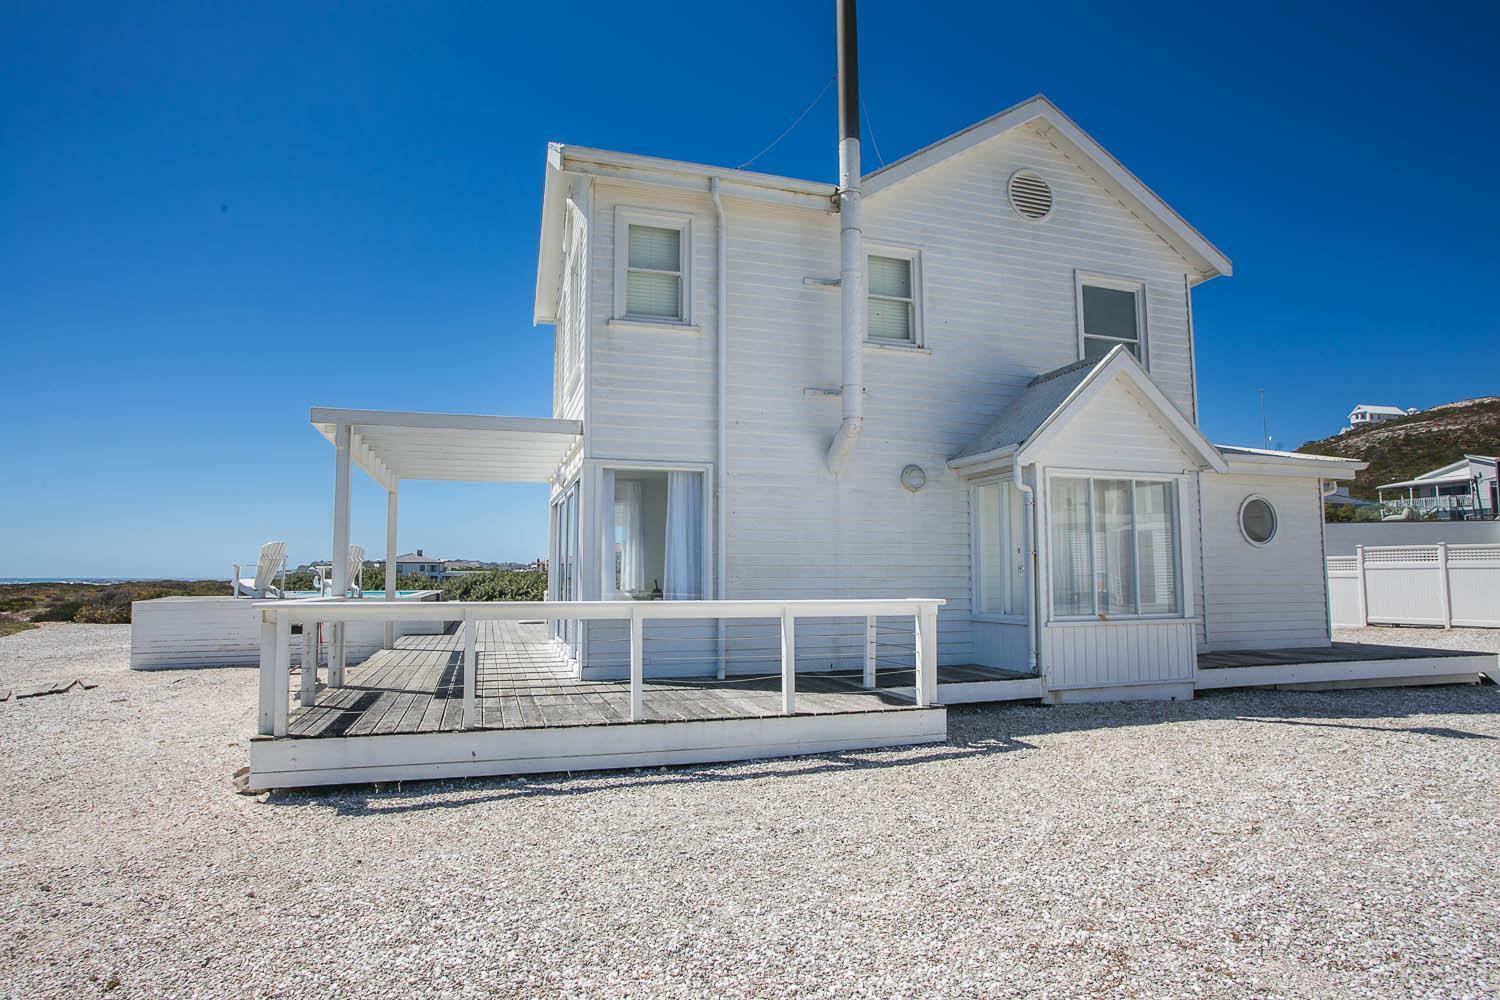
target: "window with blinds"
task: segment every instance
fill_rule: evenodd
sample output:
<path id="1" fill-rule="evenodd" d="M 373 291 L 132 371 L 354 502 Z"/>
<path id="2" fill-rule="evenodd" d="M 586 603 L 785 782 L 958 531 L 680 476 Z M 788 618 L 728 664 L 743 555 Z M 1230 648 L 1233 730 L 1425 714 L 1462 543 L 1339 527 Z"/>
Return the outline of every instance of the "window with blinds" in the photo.
<path id="1" fill-rule="evenodd" d="M 666 319 L 676 321 L 684 321 L 683 300 L 682 231 L 676 228 L 639 224 L 628 224 L 625 313 L 628 318 Z"/>
<path id="2" fill-rule="evenodd" d="M 1107 618 L 1175 615 L 1180 609 L 1180 544 L 1178 533 L 1176 482 L 1153 480 L 1055 477 L 1048 482 L 1053 613 L 1059 617 L 1095 617 Z"/>
<path id="3" fill-rule="evenodd" d="M 917 317 L 915 258 L 870 255 L 868 259 L 868 286 L 867 339 L 873 342 L 913 345 L 919 344 Z"/>

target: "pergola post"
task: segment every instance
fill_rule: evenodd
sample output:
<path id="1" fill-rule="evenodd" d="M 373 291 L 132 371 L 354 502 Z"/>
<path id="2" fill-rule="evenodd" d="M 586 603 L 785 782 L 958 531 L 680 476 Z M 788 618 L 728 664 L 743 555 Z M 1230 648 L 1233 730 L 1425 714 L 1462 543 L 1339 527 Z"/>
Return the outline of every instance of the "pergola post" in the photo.
<path id="1" fill-rule="evenodd" d="M 350 529 L 351 457 L 351 443 L 352 429 L 349 423 L 339 422 L 335 432 L 336 467 L 334 497 L 333 538 L 331 557 L 332 592 L 334 597 L 341 598 L 347 596 L 349 584 L 348 557 Z M 343 685 L 342 643 L 345 627 L 342 621 L 334 625 L 333 645 L 338 649 L 340 656 L 330 658 L 328 687 L 337 688 Z"/>
<path id="2" fill-rule="evenodd" d="M 392 601 L 396 600 L 397 574 L 397 545 L 398 481 L 393 478 L 387 496 L 386 552 L 385 569 L 385 601 Z M 394 647 L 395 633 L 395 622 L 387 619 L 385 626 L 384 647 L 389 649 Z"/>

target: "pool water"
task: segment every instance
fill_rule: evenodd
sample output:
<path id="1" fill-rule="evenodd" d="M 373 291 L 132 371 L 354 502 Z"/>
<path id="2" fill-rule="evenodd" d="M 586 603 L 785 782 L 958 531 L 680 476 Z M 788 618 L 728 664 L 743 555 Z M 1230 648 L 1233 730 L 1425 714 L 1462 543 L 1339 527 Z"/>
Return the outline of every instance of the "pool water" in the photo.
<path id="1" fill-rule="evenodd" d="M 288 591 L 286 597 L 290 599 L 300 599 L 313 598 L 321 596 L 318 591 Z M 420 594 L 428 593 L 431 591 L 405 590 L 397 590 L 396 595 L 397 599 L 409 599 Z M 376 599 L 383 599 L 384 591 L 367 591 L 364 596 Z"/>

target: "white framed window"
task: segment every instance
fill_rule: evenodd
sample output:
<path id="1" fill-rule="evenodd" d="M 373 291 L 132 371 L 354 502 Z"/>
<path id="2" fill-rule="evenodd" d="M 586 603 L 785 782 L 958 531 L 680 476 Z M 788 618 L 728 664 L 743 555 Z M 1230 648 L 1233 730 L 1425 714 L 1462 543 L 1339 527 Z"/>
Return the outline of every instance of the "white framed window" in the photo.
<path id="1" fill-rule="evenodd" d="M 1163 617 L 1180 615 L 1182 584 L 1180 525 L 1178 514 L 1178 485 L 1175 479 L 1054 475 L 1047 478 L 1052 615 L 1057 618 Z"/>
<path id="2" fill-rule="evenodd" d="M 1278 524 L 1276 510 L 1269 500 L 1259 495 L 1250 495 L 1242 502 L 1238 515 L 1240 529 L 1246 540 L 1257 547 L 1266 545 L 1275 537 Z"/>
<path id="3" fill-rule="evenodd" d="M 600 592 L 604 600 L 699 600 L 710 596 L 712 541 L 709 534 L 712 522 L 709 466 L 696 465 L 638 465 L 613 462 L 599 466 L 599 537 L 602 543 Z"/>
<path id="4" fill-rule="evenodd" d="M 1100 359 L 1118 344 L 1124 344 L 1144 367 L 1147 363 L 1145 284 L 1137 280 L 1075 272 L 1075 287 L 1080 359 Z"/>
<path id="5" fill-rule="evenodd" d="M 893 247 L 872 247 L 867 257 L 867 342 L 872 344 L 914 347 L 922 347 L 921 271 L 919 250 Z"/>
<path id="6" fill-rule="evenodd" d="M 660 324 L 689 324 L 691 315 L 691 217 L 685 214 L 621 207 L 615 211 L 615 261 L 614 318 L 629 321 Z"/>
<path id="7" fill-rule="evenodd" d="M 1019 492 L 1009 480 L 991 480 L 970 486 L 971 536 L 973 565 L 974 615 L 984 618 L 1024 619 L 1026 595 L 1024 545 L 1023 506 Z"/>

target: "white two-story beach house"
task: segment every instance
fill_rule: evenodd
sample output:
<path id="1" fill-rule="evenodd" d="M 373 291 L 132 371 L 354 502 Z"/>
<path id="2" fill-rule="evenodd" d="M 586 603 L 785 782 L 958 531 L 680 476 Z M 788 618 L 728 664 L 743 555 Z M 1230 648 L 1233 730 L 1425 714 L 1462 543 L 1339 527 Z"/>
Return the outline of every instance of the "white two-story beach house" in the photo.
<path id="1" fill-rule="evenodd" d="M 874 172 L 837 185 L 566 145 L 548 147 L 534 321 L 555 326 L 554 417 L 582 423 L 577 444 L 556 471 L 552 504 L 551 594 L 557 600 L 941 597 L 939 663 L 979 665 L 1039 677 L 1045 698 L 1191 697 L 1199 651 L 1328 645 L 1330 638 L 1321 537 L 1323 492 L 1364 466 L 1350 460 L 1214 445 L 1199 431 L 1192 296 L 1195 285 L 1231 273 L 1230 260 L 1044 97 L 1034 97 Z M 763 670 L 732 632 L 703 628 L 684 634 L 681 653 L 647 665 L 656 671 Z M 587 679 L 623 670 L 618 623 L 554 623 L 554 632 Z M 832 669 L 858 661 L 864 639 L 830 630 L 817 647 L 799 646 L 799 669 Z M 863 245 L 859 260 L 847 260 L 851 224 Z M 846 191 L 863 196 L 853 219 Z"/>

